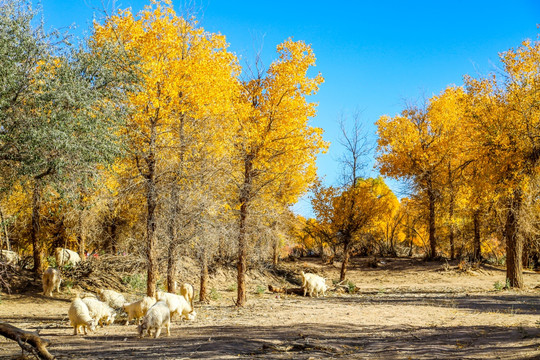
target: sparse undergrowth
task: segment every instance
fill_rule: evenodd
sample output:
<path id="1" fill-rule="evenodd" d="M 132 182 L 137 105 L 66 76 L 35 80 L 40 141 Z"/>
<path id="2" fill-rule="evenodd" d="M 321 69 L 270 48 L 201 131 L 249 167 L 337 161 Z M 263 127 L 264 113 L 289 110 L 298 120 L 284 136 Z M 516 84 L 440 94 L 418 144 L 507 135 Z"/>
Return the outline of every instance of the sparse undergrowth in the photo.
<path id="1" fill-rule="evenodd" d="M 333 289 L 339 277 L 339 265 L 329 266 L 314 259 L 281 264 L 291 275 L 309 267 L 325 277 L 331 290 L 326 297 L 302 297 L 303 293 L 270 293 L 263 290 L 263 284 L 283 284 L 284 279 L 269 271 L 251 271 L 248 286 L 248 305 L 243 308 L 233 307 L 235 272 L 230 269 L 217 269 L 208 284 L 210 302 L 206 304 L 196 303 L 197 317 L 195 321 L 173 321 L 170 337 L 138 339 L 135 326 L 124 326 L 121 322 L 98 330 L 91 335 L 74 337 L 67 323 L 67 309 L 72 295 L 65 291 L 54 299 L 44 298 L 36 292 L 23 295 L 2 295 L 0 318 L 7 319 L 25 329 L 41 328 L 40 335 L 56 340 L 50 351 L 59 358 L 93 359 L 97 358 L 152 359 L 181 357 L 188 359 L 289 359 L 330 358 L 364 359 L 366 354 L 379 354 L 380 358 L 415 359 L 432 359 L 434 352 L 425 352 L 427 348 L 438 348 L 437 357 L 446 360 L 458 358 L 492 359 L 494 352 L 501 358 L 534 358 L 540 356 L 537 340 L 540 335 L 538 320 L 540 305 L 539 290 L 534 287 L 540 283 L 540 274 L 526 272 L 525 277 L 528 288 L 521 291 L 493 292 L 494 282 L 504 286 L 504 269 L 484 268 L 473 273 L 456 270 L 442 272 L 443 262 L 421 262 L 410 259 L 383 260 L 376 268 L 368 267 L 366 259 L 354 258 L 354 266 L 339 291 Z M 9 344 L 0 340 L 0 358 L 20 355 L 17 343 Z M 125 278 L 127 284 L 141 285 L 144 277 Z M 295 288 L 295 284 L 286 282 L 283 286 Z M 94 346 L 88 346 L 89 338 Z M 456 261 L 449 266 L 458 266 Z"/>

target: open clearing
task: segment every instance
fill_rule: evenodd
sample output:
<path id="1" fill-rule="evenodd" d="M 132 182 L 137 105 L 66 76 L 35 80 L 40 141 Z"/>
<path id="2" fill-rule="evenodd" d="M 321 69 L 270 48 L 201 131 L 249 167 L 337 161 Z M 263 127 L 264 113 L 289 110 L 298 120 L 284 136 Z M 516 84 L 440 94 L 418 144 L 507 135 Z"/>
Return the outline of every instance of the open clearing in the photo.
<path id="1" fill-rule="evenodd" d="M 0 319 L 26 330 L 39 330 L 40 336 L 53 342 L 48 350 L 59 359 L 360 359 L 540 359 L 540 274 L 527 271 L 524 276 L 527 288 L 522 291 L 496 290 L 494 284 L 505 280 L 505 270 L 487 266 L 474 271 L 461 271 L 452 263 L 428 262 L 412 259 L 382 259 L 377 268 L 368 268 L 366 259 L 354 259 L 347 277 L 359 288 L 355 294 L 330 290 L 326 297 L 312 298 L 261 292 L 268 285 L 296 287 L 275 277 L 250 274 L 248 305 L 240 309 L 233 306 L 235 271 L 219 272 L 209 282 L 215 299 L 209 304 L 196 304 L 197 318 L 194 322 L 173 320 L 170 338 L 163 332 L 159 339 L 138 339 L 135 325 L 124 326 L 119 322 L 84 336 L 73 336 L 67 315 L 71 295 L 65 291 L 57 298 L 46 298 L 33 292 L 10 295 L 2 294 L 0 305 Z M 324 265 L 317 259 L 304 259 L 296 262 L 287 262 L 281 265 L 292 271 L 308 270 L 324 275 L 330 288 L 332 279 L 339 279 L 339 264 Z M 0 359 L 20 358 L 21 352 L 16 342 L 0 337 Z"/>

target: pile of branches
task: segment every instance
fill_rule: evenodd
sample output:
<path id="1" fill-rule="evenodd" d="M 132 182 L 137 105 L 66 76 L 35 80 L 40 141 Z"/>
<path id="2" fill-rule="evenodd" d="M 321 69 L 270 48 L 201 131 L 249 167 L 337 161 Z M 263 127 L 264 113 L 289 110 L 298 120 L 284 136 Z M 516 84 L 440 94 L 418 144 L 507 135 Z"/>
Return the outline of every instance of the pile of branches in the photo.
<path id="1" fill-rule="evenodd" d="M 111 255 L 103 255 L 96 258 L 91 256 L 86 260 L 79 263 L 75 266 L 66 266 L 62 268 L 62 273 L 64 282 L 69 281 L 73 286 L 77 286 L 86 291 L 94 292 L 98 289 L 112 289 L 122 292 L 127 292 L 131 290 L 128 284 L 124 281 L 126 276 L 135 274 L 146 268 L 146 264 L 144 260 L 140 258 L 131 256 Z"/>
<path id="2" fill-rule="evenodd" d="M 0 291 L 8 294 L 13 293 L 21 293 L 29 289 L 34 288 L 38 285 L 37 279 L 34 273 L 19 266 L 14 264 L 8 264 L 0 261 Z M 39 283 L 39 287 L 42 285 Z"/>
<path id="3" fill-rule="evenodd" d="M 14 268 L 12 265 L 2 262 L 0 262 L 0 291 L 11 293 L 11 286 L 9 282 L 8 283 L 8 279 L 12 279 L 14 274 Z"/>
<path id="4" fill-rule="evenodd" d="M 463 273 L 474 274 L 477 272 L 485 273 L 483 269 L 482 270 L 483 265 L 481 261 L 471 261 L 467 259 L 462 259 L 456 266 L 452 266 L 446 261 L 442 267 L 442 271 L 449 272 Z"/>
<path id="5" fill-rule="evenodd" d="M 288 282 L 292 284 L 299 285 L 303 284 L 302 283 L 299 275 L 295 269 L 284 267 L 279 266 L 271 269 L 270 270 L 271 273 L 279 277 L 284 279 Z"/>

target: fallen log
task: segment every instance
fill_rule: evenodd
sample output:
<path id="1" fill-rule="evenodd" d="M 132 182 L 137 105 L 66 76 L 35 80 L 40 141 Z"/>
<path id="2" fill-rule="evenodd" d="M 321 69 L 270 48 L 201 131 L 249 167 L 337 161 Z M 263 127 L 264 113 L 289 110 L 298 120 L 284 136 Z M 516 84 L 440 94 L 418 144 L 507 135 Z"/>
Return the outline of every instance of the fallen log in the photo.
<path id="1" fill-rule="evenodd" d="M 302 296 L 304 295 L 304 291 L 303 288 L 285 288 L 275 287 L 271 285 L 268 285 L 268 290 L 273 293 L 293 294 L 297 295 Z"/>
<path id="2" fill-rule="evenodd" d="M 49 353 L 46 347 L 50 345 L 50 341 L 41 338 L 35 333 L 23 330 L 11 325 L 4 322 L 0 322 L 0 335 L 12 340 L 16 341 L 23 350 L 33 354 L 41 359 L 51 360 L 55 358 L 54 356 Z"/>

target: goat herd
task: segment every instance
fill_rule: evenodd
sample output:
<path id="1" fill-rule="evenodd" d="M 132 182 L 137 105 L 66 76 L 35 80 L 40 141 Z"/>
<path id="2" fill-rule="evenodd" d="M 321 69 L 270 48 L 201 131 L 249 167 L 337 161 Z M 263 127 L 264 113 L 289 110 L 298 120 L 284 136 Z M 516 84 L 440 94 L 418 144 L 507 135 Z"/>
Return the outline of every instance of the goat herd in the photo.
<path id="1" fill-rule="evenodd" d="M 118 312 L 124 312 L 128 315 L 125 325 L 129 325 L 132 320 L 136 320 L 138 324 L 138 333 L 141 338 L 147 335 L 157 338 L 160 334 L 163 327 L 165 327 L 167 335 L 170 335 L 170 320 L 177 313 L 181 319 L 194 320 L 196 315 L 193 304 L 194 294 L 194 289 L 191 284 L 185 283 L 180 288 L 180 295 L 158 291 L 155 298 L 146 296 L 137 301 L 128 303 L 121 293 L 108 289 L 98 289 L 96 294 L 84 293 L 79 295 L 71 302 L 68 314 L 71 325 L 74 329 L 74 335 L 80 334 L 81 329 L 87 335 L 87 329 L 94 332 L 97 325 L 102 326 L 113 323 Z M 301 278 L 305 297 L 308 292 L 310 296 L 326 295 L 327 286 L 324 278 L 312 273 L 305 273 L 301 271 Z M 54 290 L 60 292 L 61 276 L 60 270 L 50 267 L 43 274 L 42 278 L 43 290 L 43 295 L 51 297 Z M 74 264 L 82 261 L 77 253 L 67 249 L 57 248 L 55 254 L 57 265 Z"/>

